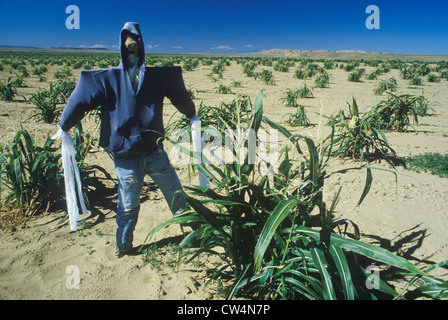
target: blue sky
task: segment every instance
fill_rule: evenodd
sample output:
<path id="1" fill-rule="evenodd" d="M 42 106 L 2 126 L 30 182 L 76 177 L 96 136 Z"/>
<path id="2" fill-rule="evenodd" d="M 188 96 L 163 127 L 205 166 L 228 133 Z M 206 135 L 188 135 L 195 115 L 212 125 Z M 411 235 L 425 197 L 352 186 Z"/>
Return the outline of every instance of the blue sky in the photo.
<path id="1" fill-rule="evenodd" d="M 0 0 L 0 45 L 48 47 L 53 46 L 66 46 L 79 47 L 104 46 L 111 49 L 118 45 L 119 32 L 126 21 L 136 21 L 140 23 L 147 52 L 183 53 L 188 52 L 223 52 L 230 53 L 259 51 L 265 49 L 358 50 L 399 53 L 448 54 L 448 1 L 423 0 L 310 0 L 306 1 L 296 0 L 257 1 L 247 0 L 213 0 L 115 1 L 87 1 L 65 0 L 54 1 Z M 65 12 L 67 5 L 77 5 L 80 11 L 80 30 L 67 30 L 65 23 L 68 16 Z M 365 12 L 368 5 L 376 5 L 380 11 L 380 30 L 370 30 L 366 28 L 365 22 L 369 15 Z"/>

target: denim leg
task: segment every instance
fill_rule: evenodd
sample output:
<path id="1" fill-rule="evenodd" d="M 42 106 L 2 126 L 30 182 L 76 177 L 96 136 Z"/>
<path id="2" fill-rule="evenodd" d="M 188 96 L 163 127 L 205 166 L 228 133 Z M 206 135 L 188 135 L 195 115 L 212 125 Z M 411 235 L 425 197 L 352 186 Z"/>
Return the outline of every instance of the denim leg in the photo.
<path id="1" fill-rule="evenodd" d="M 185 198 L 181 192 L 182 188 L 180 181 L 174 168 L 170 163 L 165 150 L 159 149 L 158 151 L 148 154 L 145 158 L 145 167 L 147 172 L 160 189 L 171 211 L 174 215 L 181 209 L 186 208 L 186 202 Z"/>
<path id="2" fill-rule="evenodd" d="M 137 222 L 140 206 L 140 197 L 145 173 L 143 169 L 143 156 L 137 157 L 139 156 L 114 160 L 118 183 L 118 203 L 116 219 L 117 226 L 116 241 L 117 251 L 123 252 L 132 248 L 133 234 Z"/>

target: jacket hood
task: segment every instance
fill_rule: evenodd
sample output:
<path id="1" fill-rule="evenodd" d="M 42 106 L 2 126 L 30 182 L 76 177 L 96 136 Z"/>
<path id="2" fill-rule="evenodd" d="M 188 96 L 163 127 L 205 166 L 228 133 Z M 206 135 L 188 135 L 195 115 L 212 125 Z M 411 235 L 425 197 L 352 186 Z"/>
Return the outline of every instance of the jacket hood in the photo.
<path id="1" fill-rule="evenodd" d="M 126 22 L 123 27 L 121 31 L 119 40 L 121 60 L 120 61 L 119 67 L 125 67 L 127 64 L 127 59 L 130 53 L 130 52 L 125 46 L 125 41 L 126 31 L 138 37 L 137 41 L 139 46 L 139 59 L 138 63 L 139 67 L 144 61 L 145 57 L 144 45 L 139 23 L 133 22 Z"/>

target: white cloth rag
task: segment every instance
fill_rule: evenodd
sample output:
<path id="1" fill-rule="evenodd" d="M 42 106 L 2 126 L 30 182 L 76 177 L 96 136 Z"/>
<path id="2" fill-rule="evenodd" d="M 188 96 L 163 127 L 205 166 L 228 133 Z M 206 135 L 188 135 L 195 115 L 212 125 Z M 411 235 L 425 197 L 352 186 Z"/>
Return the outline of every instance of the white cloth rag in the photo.
<path id="1" fill-rule="evenodd" d="M 67 209 L 69 217 L 69 224 L 71 231 L 77 231 L 77 222 L 80 216 L 79 215 L 78 201 L 79 201 L 83 215 L 87 215 L 87 210 L 84 201 L 84 197 L 83 197 L 81 180 L 75 156 L 76 155 L 76 151 L 74 147 L 74 141 L 70 134 L 59 128 L 59 130 L 52 138 L 53 140 L 62 138 L 62 145 L 61 149 L 63 169 L 64 171 L 64 178 L 66 195 Z"/>

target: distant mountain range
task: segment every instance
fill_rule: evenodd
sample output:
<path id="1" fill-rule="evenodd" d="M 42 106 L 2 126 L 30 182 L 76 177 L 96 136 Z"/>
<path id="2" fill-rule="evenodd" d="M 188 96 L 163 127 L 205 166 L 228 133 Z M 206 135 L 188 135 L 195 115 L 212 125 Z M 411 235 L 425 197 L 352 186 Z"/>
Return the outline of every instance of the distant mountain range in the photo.
<path id="1" fill-rule="evenodd" d="M 49 47 L 46 49 L 51 50 L 62 50 L 73 51 L 71 50 L 80 51 L 113 51 L 115 50 L 111 50 L 105 47 L 76 47 L 64 46 L 61 46 L 57 47 Z"/>
<path id="2" fill-rule="evenodd" d="M 103 51 L 114 52 L 114 50 L 111 50 L 105 47 L 76 47 L 64 46 L 52 47 L 44 48 L 28 46 L 14 46 L 0 45 L 0 49 L 9 50 L 46 50 L 67 51 Z"/>
<path id="3" fill-rule="evenodd" d="M 264 50 L 257 52 L 251 52 L 251 53 L 264 55 L 287 56 L 293 55 L 297 53 L 354 53 L 365 53 L 384 54 L 388 54 L 384 52 L 378 52 L 359 50 L 313 50 L 291 49 L 270 49 L 268 50 Z M 27 46 L 14 46 L 0 45 L 0 49 L 22 49 L 49 50 L 80 51 L 109 51 L 113 52 L 118 50 L 112 50 L 105 47 L 80 47 L 62 46 L 43 48 L 39 47 Z"/>
<path id="4" fill-rule="evenodd" d="M 319 53 L 363 53 L 384 54 L 389 54 L 391 53 L 383 52 L 368 51 L 362 50 L 314 50 L 294 49 L 272 49 L 268 50 L 263 50 L 257 53 L 263 54 L 270 55 L 289 55 L 297 53 L 314 53 L 312 52 Z"/>
<path id="5" fill-rule="evenodd" d="M 256 52 L 236 53 L 189 53 L 187 54 L 214 56 L 235 56 L 258 57 L 289 58 L 303 58 L 326 59 L 359 59 L 363 58 L 382 59 L 395 59 L 399 58 L 411 61 L 414 60 L 435 61 L 446 60 L 448 55 L 418 54 L 410 54 L 396 53 L 380 52 L 360 50 L 315 50 L 293 49 L 270 49 Z M 105 52 L 116 53 L 120 51 L 112 50 L 102 46 L 86 47 L 77 47 L 63 46 L 43 48 L 28 46 L 16 46 L 0 45 L 0 50 L 7 51 L 27 51 L 27 50 L 68 52 L 72 51 L 79 52 Z M 188 53 L 166 53 L 171 55 L 174 54 L 180 55 Z"/>

